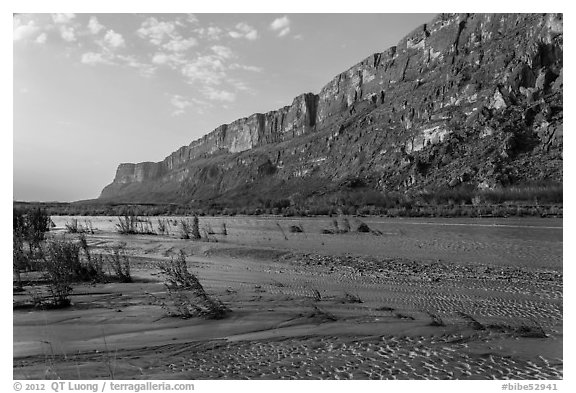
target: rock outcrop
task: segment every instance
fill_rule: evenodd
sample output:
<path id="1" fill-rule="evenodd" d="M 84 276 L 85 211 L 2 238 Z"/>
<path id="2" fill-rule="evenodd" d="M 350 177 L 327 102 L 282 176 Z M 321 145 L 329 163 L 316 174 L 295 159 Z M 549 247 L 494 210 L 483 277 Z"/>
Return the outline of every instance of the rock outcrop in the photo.
<path id="1" fill-rule="evenodd" d="M 181 148 L 159 163 L 121 164 L 112 183 L 103 190 L 101 199 L 118 201 L 173 202 L 243 200 L 260 193 L 273 200 L 276 194 L 307 196 L 336 190 L 349 178 L 377 190 L 410 191 L 458 186 L 463 183 L 481 187 L 491 187 L 543 180 L 562 181 L 563 85 L 563 35 L 561 14 L 444 14 L 415 30 L 390 49 L 370 56 L 334 78 L 316 94 L 308 93 L 296 97 L 291 105 L 265 114 L 255 114 L 220 127 L 189 145 Z"/>

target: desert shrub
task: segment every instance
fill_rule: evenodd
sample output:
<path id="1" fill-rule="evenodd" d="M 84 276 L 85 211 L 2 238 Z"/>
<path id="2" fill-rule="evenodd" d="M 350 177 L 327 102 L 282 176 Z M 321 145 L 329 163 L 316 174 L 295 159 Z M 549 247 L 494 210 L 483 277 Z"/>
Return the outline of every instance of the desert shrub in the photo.
<path id="1" fill-rule="evenodd" d="M 137 233 L 141 234 L 152 235 L 156 235 L 156 232 L 154 232 L 153 225 L 150 219 L 145 219 L 147 220 L 137 218 L 138 225 L 137 226 Z"/>
<path id="2" fill-rule="evenodd" d="M 183 318 L 200 317 L 215 319 L 223 318 L 229 310 L 219 301 L 214 299 L 207 294 L 196 276 L 189 271 L 186 264 L 186 255 L 181 249 L 177 259 L 171 258 L 170 262 L 164 262 L 157 264 L 161 273 L 165 278 L 165 283 L 169 304 L 162 302 L 162 307 L 167 311 L 169 315 Z"/>
<path id="3" fill-rule="evenodd" d="M 103 267 L 104 263 L 102 255 L 92 255 L 85 234 L 81 233 L 79 237 L 79 242 L 80 248 L 84 254 L 84 261 L 81 261 L 80 269 L 77 273 L 77 278 L 83 281 L 91 281 L 100 282 L 104 281 L 104 271 Z"/>
<path id="4" fill-rule="evenodd" d="M 13 276 L 15 283 L 15 288 L 18 290 L 22 290 L 23 285 L 21 279 L 21 270 L 23 270 L 29 266 L 28 258 L 24 249 L 22 238 L 14 232 L 13 235 Z"/>
<path id="5" fill-rule="evenodd" d="M 214 236 L 214 232 L 210 233 L 207 228 L 203 228 L 202 231 L 204 235 L 202 238 L 203 241 L 208 242 L 218 242 L 218 239 Z"/>
<path id="6" fill-rule="evenodd" d="M 343 219 L 343 224 L 342 233 L 345 233 L 350 232 L 351 227 L 349 221 L 345 216 Z"/>
<path id="7" fill-rule="evenodd" d="M 369 226 L 365 223 L 361 221 L 359 221 L 359 224 L 357 228 L 357 232 L 366 233 L 370 232 L 370 230 Z"/>
<path id="8" fill-rule="evenodd" d="M 297 224 L 295 225 L 290 225 L 289 230 L 292 233 L 301 233 L 303 232 L 303 228 L 302 228 L 301 224 Z"/>
<path id="9" fill-rule="evenodd" d="M 315 288 L 313 288 L 312 291 L 313 292 L 312 297 L 314 300 L 315 301 L 321 301 L 322 297 L 319 291 Z"/>
<path id="10" fill-rule="evenodd" d="M 130 260 L 125 249 L 126 243 L 122 243 L 115 246 L 108 250 L 106 257 L 108 264 L 112 269 L 117 278 L 122 282 L 127 283 L 132 282 L 132 279 L 130 269 Z"/>
<path id="11" fill-rule="evenodd" d="M 343 302 L 348 303 L 363 303 L 363 300 L 357 295 L 352 294 L 347 292 L 345 292 Z"/>
<path id="12" fill-rule="evenodd" d="M 92 223 L 91 220 L 85 220 L 84 231 L 91 234 L 94 234 L 94 230 L 95 231 Z"/>
<path id="13" fill-rule="evenodd" d="M 45 233 L 49 231 L 50 227 L 51 221 L 50 217 L 45 210 L 38 208 L 34 209 L 27 214 L 28 238 L 30 242 L 37 245 L 45 239 Z"/>
<path id="14" fill-rule="evenodd" d="M 191 232 L 192 238 L 196 240 L 201 239 L 199 228 L 199 220 L 197 215 L 196 214 L 193 218 L 192 227 L 192 234 Z"/>
<path id="15" fill-rule="evenodd" d="M 45 233 L 49 231 L 52 223 L 50 217 L 44 209 L 36 208 L 24 212 L 18 209 L 13 209 L 13 234 L 28 244 L 30 252 L 31 254 L 35 249 L 40 251 L 40 245 L 45 239 Z"/>
<path id="16" fill-rule="evenodd" d="M 429 324 L 429 326 L 441 327 L 446 325 L 445 324 L 444 321 L 436 314 L 432 312 L 428 311 L 425 313 L 427 313 L 431 320 L 431 321 Z"/>
<path id="17" fill-rule="evenodd" d="M 50 307 L 60 308 L 70 305 L 70 301 L 69 297 L 72 290 L 71 285 L 80 268 L 80 258 L 79 254 L 80 248 L 79 244 L 70 241 L 53 239 L 48 241 L 44 255 L 44 260 L 45 276 L 47 280 L 51 299 Z"/>
<path id="18" fill-rule="evenodd" d="M 190 239 L 192 230 L 192 226 L 189 220 L 187 219 L 181 219 L 179 223 L 180 229 L 180 238 L 183 239 Z"/>
<path id="19" fill-rule="evenodd" d="M 138 233 L 138 228 L 137 226 L 138 222 L 138 218 L 136 214 L 133 210 L 126 210 L 122 216 L 118 216 L 118 222 L 116 226 L 118 233 L 123 234 L 134 234 Z"/>
<path id="20" fill-rule="evenodd" d="M 157 221 L 158 233 L 162 235 L 169 235 L 169 223 L 167 219 L 157 219 Z"/>
<path id="21" fill-rule="evenodd" d="M 19 209 L 14 208 L 13 211 L 13 229 L 14 235 L 19 237 L 24 240 L 26 229 L 26 217 L 23 211 Z"/>
<path id="22" fill-rule="evenodd" d="M 337 219 L 333 219 L 332 223 L 334 228 L 334 233 L 338 233 L 340 232 L 338 220 Z"/>
<path id="23" fill-rule="evenodd" d="M 276 224 L 283 236 L 285 240 L 288 240 L 288 236 L 287 238 L 285 231 L 284 233 L 284 230 L 280 224 L 281 223 L 276 222 Z"/>
<path id="24" fill-rule="evenodd" d="M 78 220 L 74 218 L 75 219 L 72 219 L 70 223 L 66 222 L 65 226 L 68 232 L 73 234 L 80 233 L 84 233 L 85 230 L 81 224 L 79 224 Z"/>

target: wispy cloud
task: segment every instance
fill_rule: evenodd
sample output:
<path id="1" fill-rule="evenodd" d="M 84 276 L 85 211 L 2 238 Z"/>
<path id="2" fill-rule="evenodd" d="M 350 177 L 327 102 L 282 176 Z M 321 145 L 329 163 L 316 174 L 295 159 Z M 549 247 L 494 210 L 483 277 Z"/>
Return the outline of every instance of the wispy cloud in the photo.
<path id="1" fill-rule="evenodd" d="M 233 63 L 230 65 L 230 69 L 235 70 L 239 69 L 240 70 L 255 72 L 262 72 L 264 68 L 260 67 L 248 65 L 245 65 L 237 63 Z"/>
<path id="2" fill-rule="evenodd" d="M 180 95 L 175 94 L 171 96 L 170 101 L 171 105 L 175 108 L 172 112 L 173 117 L 174 116 L 178 116 L 184 114 L 187 108 L 191 107 L 194 103 L 191 100 Z"/>
<path id="3" fill-rule="evenodd" d="M 196 33 L 200 38 L 213 41 L 217 41 L 221 39 L 224 33 L 224 30 L 219 27 L 215 26 L 210 26 L 206 27 L 199 27 L 195 29 L 194 28 L 194 33 Z"/>
<path id="4" fill-rule="evenodd" d="M 236 99 L 236 94 L 232 92 L 222 89 L 217 88 L 212 86 L 206 86 L 202 88 L 202 92 L 208 99 L 212 101 L 227 102 L 234 102 Z"/>
<path id="5" fill-rule="evenodd" d="M 138 60 L 135 56 L 131 55 L 117 54 L 116 57 L 120 63 L 120 64 L 137 70 L 140 75 L 144 77 L 149 77 L 153 75 L 156 69 L 156 67 L 150 64 Z"/>
<path id="6" fill-rule="evenodd" d="M 152 63 L 158 65 L 164 65 L 168 66 L 173 69 L 177 69 L 178 68 L 185 63 L 185 59 L 181 53 L 176 53 L 156 52 L 151 59 Z"/>
<path id="7" fill-rule="evenodd" d="M 240 22 L 235 26 L 235 30 L 232 30 L 228 33 L 231 37 L 236 39 L 243 38 L 250 40 L 256 40 L 258 37 L 258 31 L 253 27 L 244 22 Z"/>
<path id="8" fill-rule="evenodd" d="M 216 55 L 223 59 L 229 59 L 233 57 L 234 57 L 232 50 L 228 47 L 220 45 L 215 45 L 210 48 Z"/>
<path id="9" fill-rule="evenodd" d="M 60 35 L 63 40 L 67 42 L 72 42 L 76 41 L 76 33 L 74 27 L 66 25 L 60 25 L 59 28 Z"/>
<path id="10" fill-rule="evenodd" d="M 221 58 L 214 55 L 203 55 L 189 61 L 182 67 L 181 72 L 189 84 L 193 84 L 197 83 L 209 85 L 216 85 L 221 84 L 226 77 L 225 66 Z"/>
<path id="11" fill-rule="evenodd" d="M 96 16 L 91 16 L 89 20 L 87 28 L 92 34 L 96 35 L 102 30 L 105 28 L 98 20 Z"/>
<path id="12" fill-rule="evenodd" d="M 118 33 L 117 33 L 113 30 L 108 30 L 105 35 L 104 38 L 104 42 L 109 48 L 113 49 L 117 49 L 125 46 L 125 41 L 122 35 Z"/>
<path id="13" fill-rule="evenodd" d="M 36 25 L 36 24 L 32 19 L 24 24 L 20 17 L 15 17 L 13 21 L 13 41 L 23 41 L 33 37 L 37 33 L 40 31 L 40 27 Z"/>
<path id="14" fill-rule="evenodd" d="M 180 52 L 185 51 L 199 44 L 195 38 L 191 37 L 186 39 L 180 38 L 172 39 L 163 45 L 162 46 L 165 50 L 176 52 Z"/>
<path id="15" fill-rule="evenodd" d="M 202 26 L 195 15 L 190 14 L 173 17 L 163 16 L 147 16 L 139 19 L 138 23 L 132 31 L 127 31 L 124 26 L 117 25 L 105 18 L 80 14 L 30 14 L 14 16 L 14 41 L 34 42 L 41 45 L 49 41 L 64 46 L 66 53 L 75 56 L 80 63 L 89 66 L 114 66 L 134 69 L 143 77 L 155 76 L 160 68 L 169 69 L 184 83 L 190 86 L 193 92 L 189 96 L 179 95 L 169 95 L 171 105 L 175 108 L 174 115 L 180 115 L 193 106 L 196 111 L 218 104 L 234 102 L 240 94 L 254 93 L 247 79 L 240 77 L 245 72 L 262 72 L 263 68 L 253 65 L 243 64 L 241 56 L 234 49 L 234 43 L 238 40 L 254 41 L 260 37 L 256 28 L 245 22 L 236 23 L 231 27 L 210 24 Z"/>
<path id="16" fill-rule="evenodd" d="M 55 24 L 66 24 L 71 22 L 76 16 L 74 13 L 56 13 L 51 15 L 52 19 Z"/>
<path id="17" fill-rule="evenodd" d="M 178 37 L 176 33 L 176 21 L 160 21 L 154 17 L 149 17 L 142 23 L 140 27 L 137 31 L 138 36 L 142 38 L 147 40 L 154 45 L 161 45 L 165 40 Z"/>
<path id="18" fill-rule="evenodd" d="M 276 18 L 270 25 L 270 29 L 277 33 L 277 36 L 280 37 L 286 36 L 290 32 L 290 28 L 291 22 L 288 17 L 289 16 L 282 16 L 284 17 Z"/>
<path id="19" fill-rule="evenodd" d="M 100 64 L 113 64 L 113 63 L 110 58 L 109 58 L 105 55 L 101 53 L 91 52 L 87 52 L 82 55 L 81 60 L 83 64 L 93 65 Z"/>
<path id="20" fill-rule="evenodd" d="M 35 43 L 40 44 L 44 44 L 47 40 L 47 34 L 43 32 L 35 39 Z"/>

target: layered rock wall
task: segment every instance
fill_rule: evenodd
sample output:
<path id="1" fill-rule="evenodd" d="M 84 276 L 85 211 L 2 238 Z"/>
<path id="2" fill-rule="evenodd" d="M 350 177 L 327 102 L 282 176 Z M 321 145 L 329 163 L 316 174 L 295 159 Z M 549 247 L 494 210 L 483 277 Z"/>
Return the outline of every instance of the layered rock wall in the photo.
<path id="1" fill-rule="evenodd" d="M 331 159 L 331 148 L 340 134 L 362 113 L 363 119 L 354 129 L 359 131 L 355 137 L 347 137 L 356 146 L 348 151 L 340 150 L 338 154 L 351 155 L 351 162 L 362 162 L 358 170 L 365 166 L 384 168 L 375 157 L 392 152 L 411 155 L 442 143 L 454 132 L 464 128 L 481 129 L 478 133 L 481 138 L 494 133 L 493 125 L 483 124 L 496 113 L 515 107 L 532 112 L 522 115 L 542 140 L 542 149 L 558 148 L 562 143 L 562 125 L 558 121 L 558 110 L 550 106 L 549 97 L 555 94 L 562 95 L 562 14 L 442 14 L 429 23 L 419 27 L 402 39 L 396 46 L 370 56 L 332 79 L 317 95 L 310 93 L 297 96 L 291 105 L 265 114 L 258 113 L 219 127 L 210 133 L 175 152 L 159 163 L 121 164 L 113 183 L 103 191 L 102 197 L 113 197 L 128 183 L 140 184 L 161 179 L 175 179 L 169 174 L 178 172 L 178 179 L 185 178 L 187 171 L 180 169 L 190 163 L 218 154 L 233 154 L 292 140 L 296 141 L 307 135 L 332 130 L 321 153 L 321 161 L 310 158 L 313 162 L 328 163 Z M 275 162 L 281 167 L 285 157 L 303 155 L 311 147 L 305 143 L 300 147 L 278 152 Z M 365 163 L 368 151 L 373 159 Z M 371 139 L 365 139 L 366 131 L 371 133 Z"/>

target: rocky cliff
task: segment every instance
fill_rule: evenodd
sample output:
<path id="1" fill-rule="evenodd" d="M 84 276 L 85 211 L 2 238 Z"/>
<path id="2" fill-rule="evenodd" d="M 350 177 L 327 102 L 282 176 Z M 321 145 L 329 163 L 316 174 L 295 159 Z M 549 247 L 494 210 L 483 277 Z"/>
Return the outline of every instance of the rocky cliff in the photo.
<path id="1" fill-rule="evenodd" d="M 309 93 L 296 97 L 291 105 L 265 114 L 255 114 L 220 127 L 157 163 L 121 164 L 112 183 L 103 190 L 100 199 L 138 202 L 247 201 L 257 195 L 273 198 L 297 195 L 302 198 L 333 192 L 351 181 L 379 191 L 413 192 L 465 185 L 481 188 L 491 188 L 538 181 L 562 181 L 563 81 L 563 35 L 561 14 L 441 14 L 429 23 L 416 29 L 390 49 L 370 56 L 334 78 L 316 94 Z"/>

